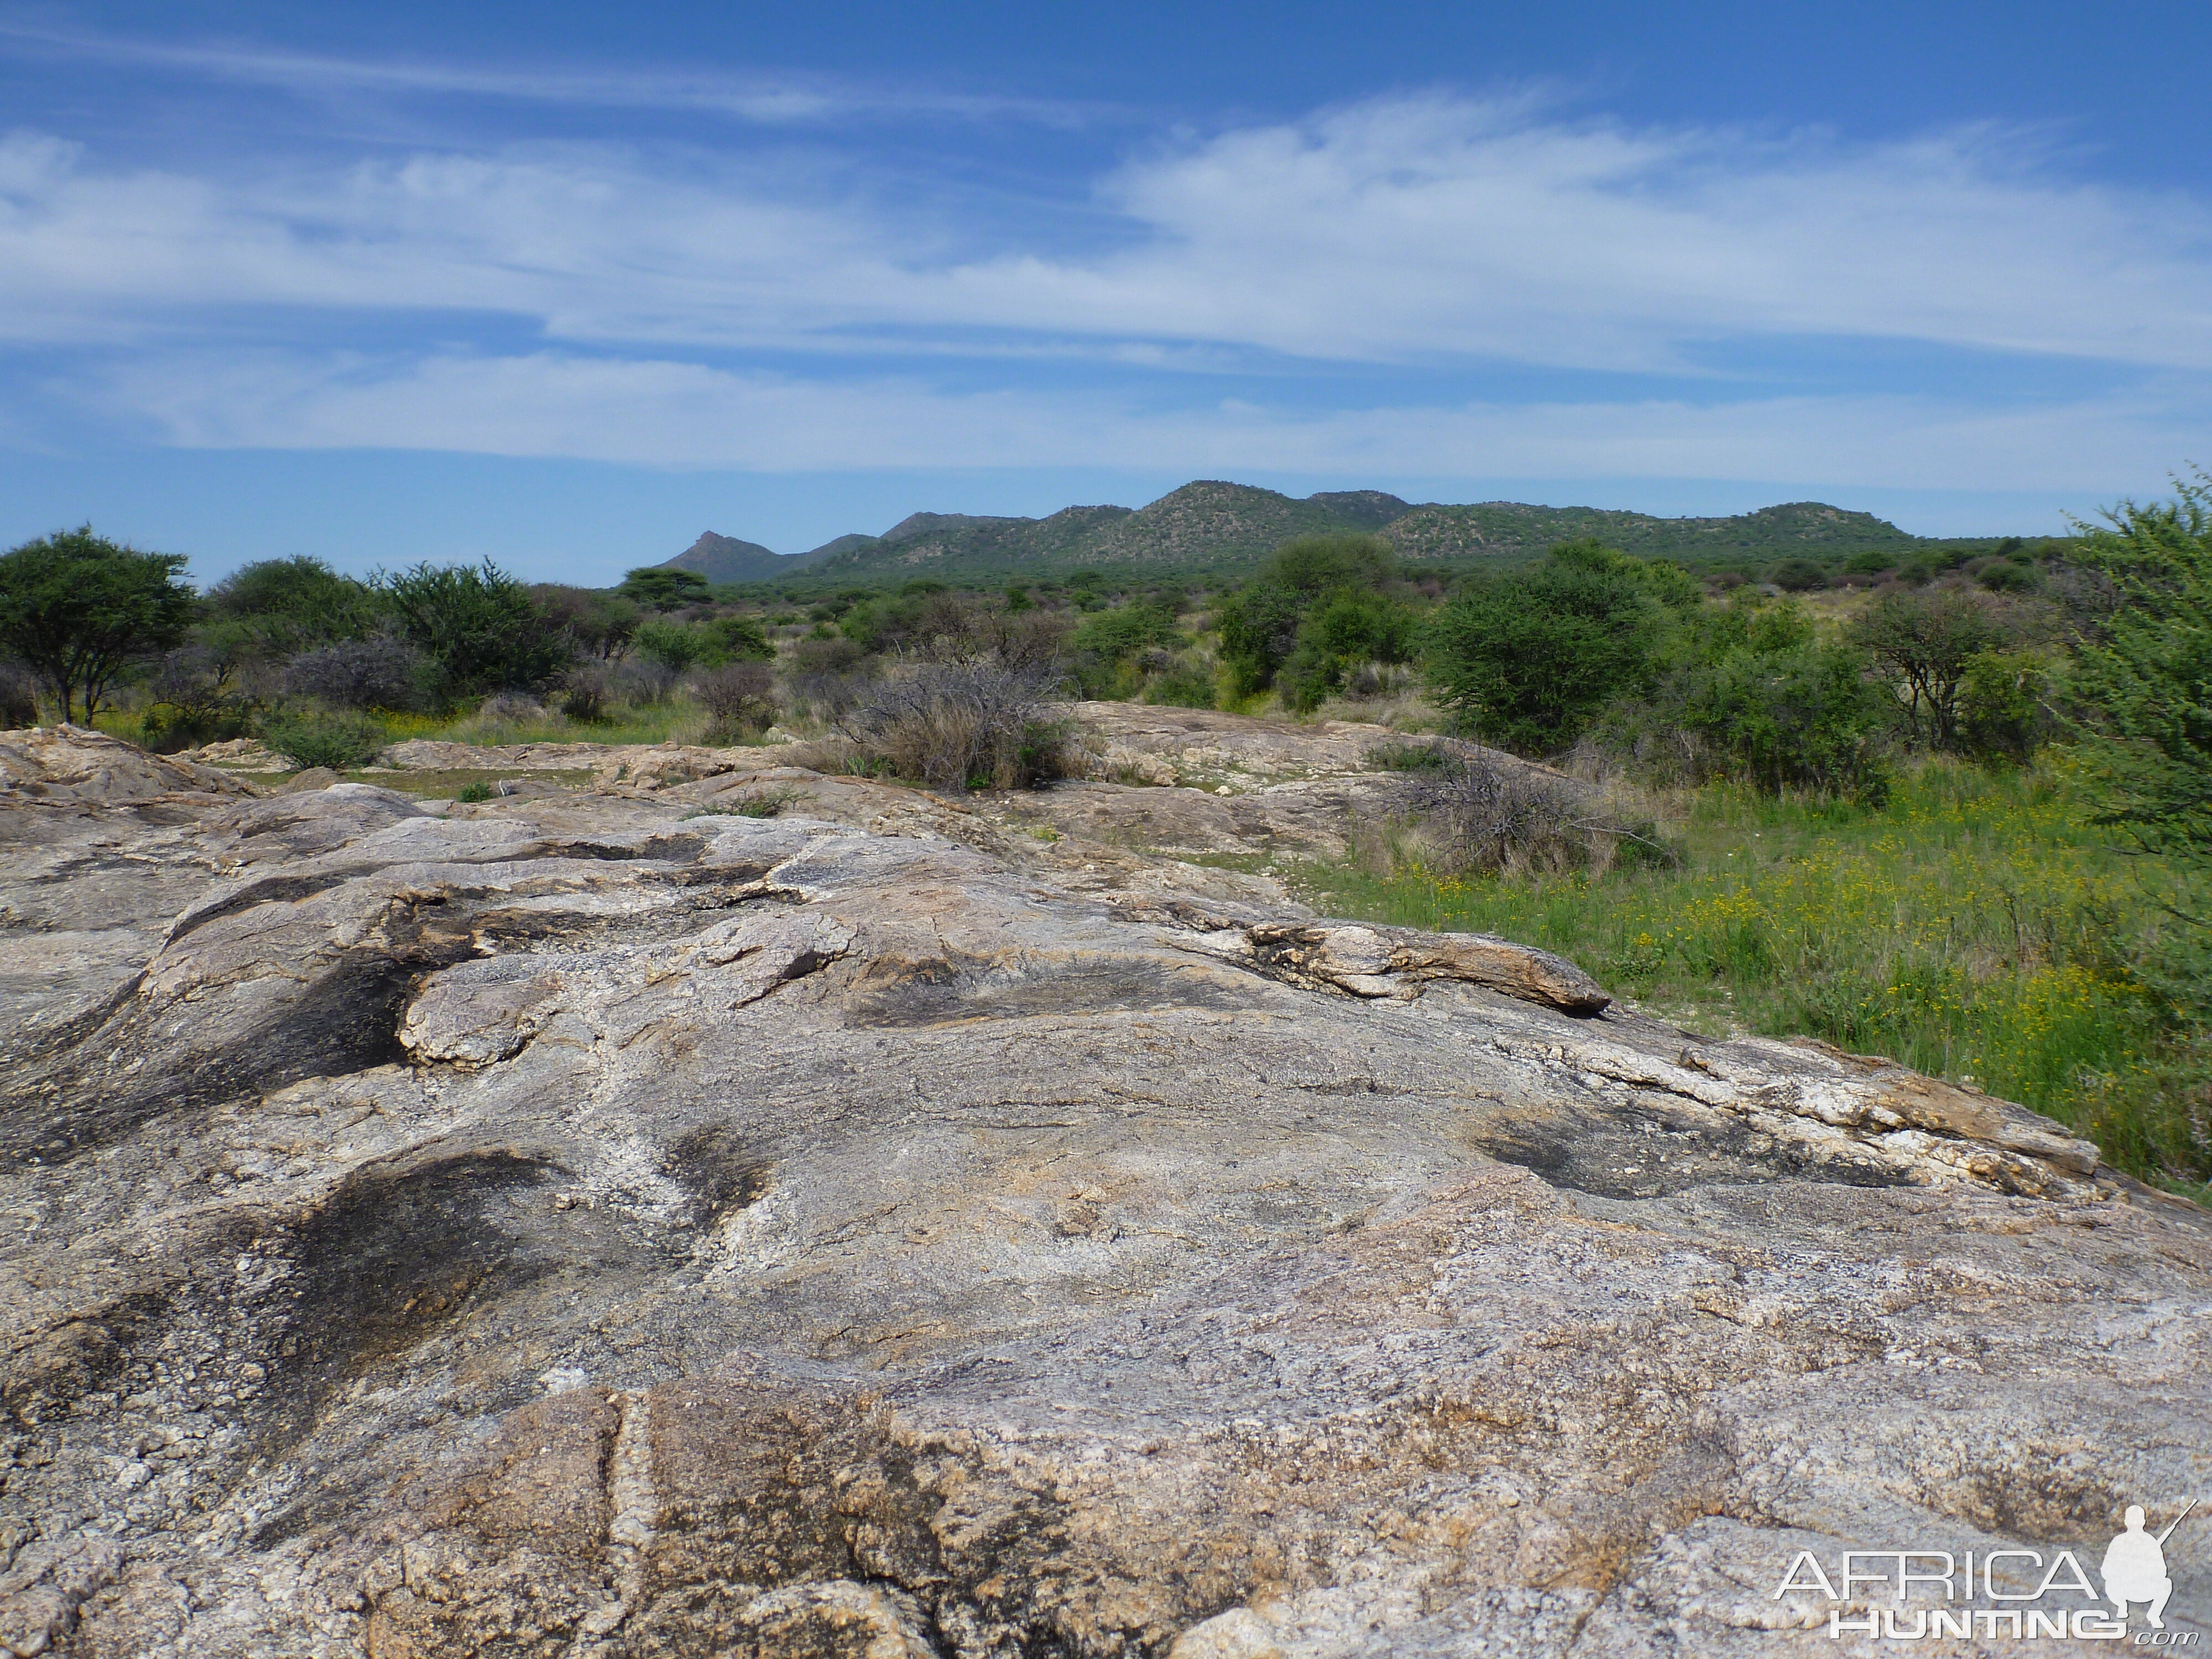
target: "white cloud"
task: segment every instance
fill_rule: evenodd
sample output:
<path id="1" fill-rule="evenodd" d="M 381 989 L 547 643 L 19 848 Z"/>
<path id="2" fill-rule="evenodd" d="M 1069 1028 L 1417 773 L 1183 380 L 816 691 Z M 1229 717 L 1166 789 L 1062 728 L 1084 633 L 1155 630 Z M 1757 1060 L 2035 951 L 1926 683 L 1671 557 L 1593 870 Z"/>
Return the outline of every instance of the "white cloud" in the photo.
<path id="1" fill-rule="evenodd" d="M 1078 256 L 1044 246 L 1036 222 L 959 196 L 891 189 L 860 153 L 713 161 L 580 146 L 416 155 L 337 170 L 204 174 L 104 168 L 75 148 L 27 134 L 0 144 L 0 330 L 21 341 L 113 339 L 209 325 L 295 342 L 313 337 L 319 315 L 491 313 L 561 339 L 624 344 L 888 349 L 907 333 L 941 351 L 945 332 L 1133 352 L 1182 346 L 1402 364 L 1500 359 L 1548 367 L 1674 372 L 1709 346 L 1814 334 L 2203 368 L 2212 366 L 2212 241 L 2200 206 L 2070 179 L 2021 134 L 1980 129 L 1881 147 L 1563 121 L 1522 106 L 1438 97 L 1372 101 L 1297 124 L 1246 128 L 1133 161 L 1096 185 L 1103 250 Z"/>
<path id="2" fill-rule="evenodd" d="M 2179 390 L 1998 410 L 1909 396 L 1771 398 L 1703 407 L 1665 400 L 1370 408 L 1305 415 L 1242 403 L 1163 411 L 1121 399 L 1007 390 L 951 395 L 907 377 L 835 383 L 720 370 L 681 362 L 598 360 L 543 353 L 505 357 L 444 356 L 421 361 L 262 355 L 143 358 L 112 377 L 100 393 L 106 413 L 155 425 L 164 441 L 194 447 L 423 449 L 779 472 L 880 468 L 1109 467 L 1197 475 L 1259 471 L 1391 477 L 1668 477 L 1980 490 L 2080 489 L 2087 498 L 2157 481 L 2144 470 L 2201 453 L 2203 403 Z"/>
<path id="3" fill-rule="evenodd" d="M 867 116 L 942 116 L 977 119 L 1011 118 L 1062 127 L 1098 113 L 1098 106 L 1056 100 L 946 93 L 926 88 L 865 86 L 824 76 L 607 70 L 584 70 L 461 65 L 424 60 L 357 58 L 231 46 L 192 46 L 84 34 L 0 22 L 0 40 L 44 57 L 158 70 L 303 94 L 359 94 L 481 100 L 486 98 L 575 106 L 702 112 L 763 125 L 802 125 Z"/>
<path id="4" fill-rule="evenodd" d="M 1071 253 L 1068 228 L 956 190 L 893 184 L 865 149 L 714 155 L 561 144 L 244 169 L 113 167 L 84 148 L 34 133 L 0 139 L 0 339 L 88 351 L 44 396 L 58 409 L 93 381 L 99 411 L 185 446 L 413 448 L 772 471 L 1075 465 L 1201 474 L 1261 471 L 1390 477 L 1668 477 L 2103 495 L 2158 466 L 2211 453 L 2212 252 L 2203 208 L 2075 178 L 2018 132 L 1959 131 L 1888 147 L 1565 120 L 1532 105 L 1437 97 L 1386 100 L 1176 144 L 1126 161 L 1073 204 L 1094 246 Z M 1270 403 L 1194 404 L 1188 371 L 1348 362 L 1681 373 L 1711 349 L 1778 366 L 1803 336 L 2063 356 L 2161 371 L 2148 387 L 2073 400 L 2002 403 L 1899 378 L 1891 396 L 1396 404 L 1301 412 Z M 1148 393 L 1066 391 L 1054 355 L 1102 359 Z M 728 368 L 729 354 L 763 349 L 848 360 L 780 374 Z M 364 329 L 400 345 L 347 356 L 326 343 Z M 908 368 L 856 379 L 850 364 L 872 357 Z M 963 356 L 963 392 L 941 384 L 945 360 Z"/>

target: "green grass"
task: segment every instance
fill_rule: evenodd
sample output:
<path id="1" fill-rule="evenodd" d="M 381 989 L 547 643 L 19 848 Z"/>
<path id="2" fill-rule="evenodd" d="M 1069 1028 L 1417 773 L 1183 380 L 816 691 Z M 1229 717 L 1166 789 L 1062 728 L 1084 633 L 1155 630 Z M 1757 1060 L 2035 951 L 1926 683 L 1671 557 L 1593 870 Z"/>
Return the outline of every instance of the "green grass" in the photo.
<path id="1" fill-rule="evenodd" d="M 1722 787 L 1693 793 L 1676 830 L 1685 856 L 1680 867 L 1515 880 L 1332 870 L 1318 878 L 1328 908 L 1346 915 L 1436 930 L 1492 932 L 1573 957 L 1615 993 L 1697 1030 L 1811 1036 L 1981 1087 L 2057 1117 L 2098 1142 L 2113 1164 L 2199 1196 L 2212 1170 L 2212 1043 L 2154 984 L 2186 942 L 2138 883 L 2135 865 L 2090 826 L 2060 760 L 2024 773 L 1930 763 L 1905 776 L 1883 811 L 1785 800 Z"/>
<path id="2" fill-rule="evenodd" d="M 708 719 L 702 711 L 687 702 L 671 702 L 659 706 L 622 707 L 609 720 L 592 723 L 574 722 L 556 713 L 539 720 L 495 720 L 472 714 L 443 716 L 387 713 L 378 715 L 394 742 L 423 738 L 494 746 L 546 743 L 586 743 L 615 744 L 703 742 Z"/>

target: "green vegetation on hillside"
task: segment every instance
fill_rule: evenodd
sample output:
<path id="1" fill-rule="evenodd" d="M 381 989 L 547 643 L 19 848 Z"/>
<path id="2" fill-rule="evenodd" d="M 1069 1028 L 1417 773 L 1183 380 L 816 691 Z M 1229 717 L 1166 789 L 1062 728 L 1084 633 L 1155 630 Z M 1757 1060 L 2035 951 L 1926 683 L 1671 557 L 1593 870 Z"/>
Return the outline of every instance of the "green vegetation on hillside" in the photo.
<path id="1" fill-rule="evenodd" d="M 1251 572 L 1283 542 L 1302 536 L 1362 532 L 1381 535 L 1408 567 L 1447 568 L 1527 561 L 1562 542 L 1591 539 L 1643 558 L 1680 561 L 1699 569 L 1732 568 L 1745 575 L 1784 570 L 1785 584 L 1814 587 L 1891 571 L 1937 572 L 1990 553 L 1998 541 L 1948 543 L 1919 539 L 1874 516 L 1814 502 L 1784 504 L 1733 517 L 1666 519 L 1626 511 L 1495 502 L 1475 505 L 1413 504 L 1381 490 L 1321 492 L 1301 500 L 1256 487 L 1204 479 L 1182 486 L 1143 507 L 1071 507 L 1042 519 L 916 513 L 879 536 L 847 534 L 807 553 L 781 559 L 755 544 L 710 533 L 661 567 L 701 573 L 708 580 L 807 593 L 854 581 L 895 584 L 920 576 L 951 582 L 1066 578 L 1084 568 L 1116 570 L 1138 579 L 1231 579 Z"/>

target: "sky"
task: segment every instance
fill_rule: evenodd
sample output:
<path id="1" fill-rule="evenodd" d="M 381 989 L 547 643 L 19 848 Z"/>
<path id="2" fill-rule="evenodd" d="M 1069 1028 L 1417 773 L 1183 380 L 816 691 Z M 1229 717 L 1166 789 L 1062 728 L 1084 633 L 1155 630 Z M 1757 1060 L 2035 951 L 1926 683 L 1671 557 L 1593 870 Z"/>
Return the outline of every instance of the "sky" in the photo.
<path id="1" fill-rule="evenodd" d="M 2138 4 L 532 4 L 0 3 L 0 546 L 76 523 L 190 558 L 204 582 L 252 559 L 310 552 L 351 571 L 486 556 L 533 579 L 607 582 L 713 530 L 792 552 L 917 511 L 1043 514 L 1076 501 L 1139 505 L 1195 477 L 1289 490 L 1379 487 L 1417 501 L 1516 500 L 1706 514 L 1808 498 L 1875 512 L 1921 534 L 2049 533 L 2212 458 L 2212 105 L 2199 94 L 2212 7 Z"/>

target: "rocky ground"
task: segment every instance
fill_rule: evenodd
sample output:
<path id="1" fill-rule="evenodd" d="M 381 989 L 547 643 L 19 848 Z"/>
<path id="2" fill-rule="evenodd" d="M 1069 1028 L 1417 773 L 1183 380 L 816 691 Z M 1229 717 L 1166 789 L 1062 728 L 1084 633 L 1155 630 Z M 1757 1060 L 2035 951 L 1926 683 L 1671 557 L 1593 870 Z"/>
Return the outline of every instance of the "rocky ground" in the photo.
<path id="1" fill-rule="evenodd" d="M 455 805 L 359 782 L 273 793 L 70 730 L 0 735 L 0 1652 L 115 1656 L 866 1656 L 868 1659 L 1839 1653 L 1823 1597 L 1774 1590 L 1797 1551 L 2075 1549 L 2093 1566 L 2130 1501 L 2162 1516 L 2208 1486 L 2212 1243 L 2203 1212 L 2103 1169 L 2094 1148 L 2014 1106 L 1818 1046 L 1704 1040 L 1620 1008 L 1571 963 L 1502 941 L 1328 922 L 1256 876 L 1170 854 L 1334 851 L 1392 799 L 1367 732 L 1110 707 L 1092 714 L 1104 779 L 1027 797 L 961 801 L 787 764 L 805 751 L 650 750 L 594 757 L 599 781 Z M 2176 1632 L 2212 1617 L 2212 1547 L 2192 1520 L 2169 1543 Z"/>

